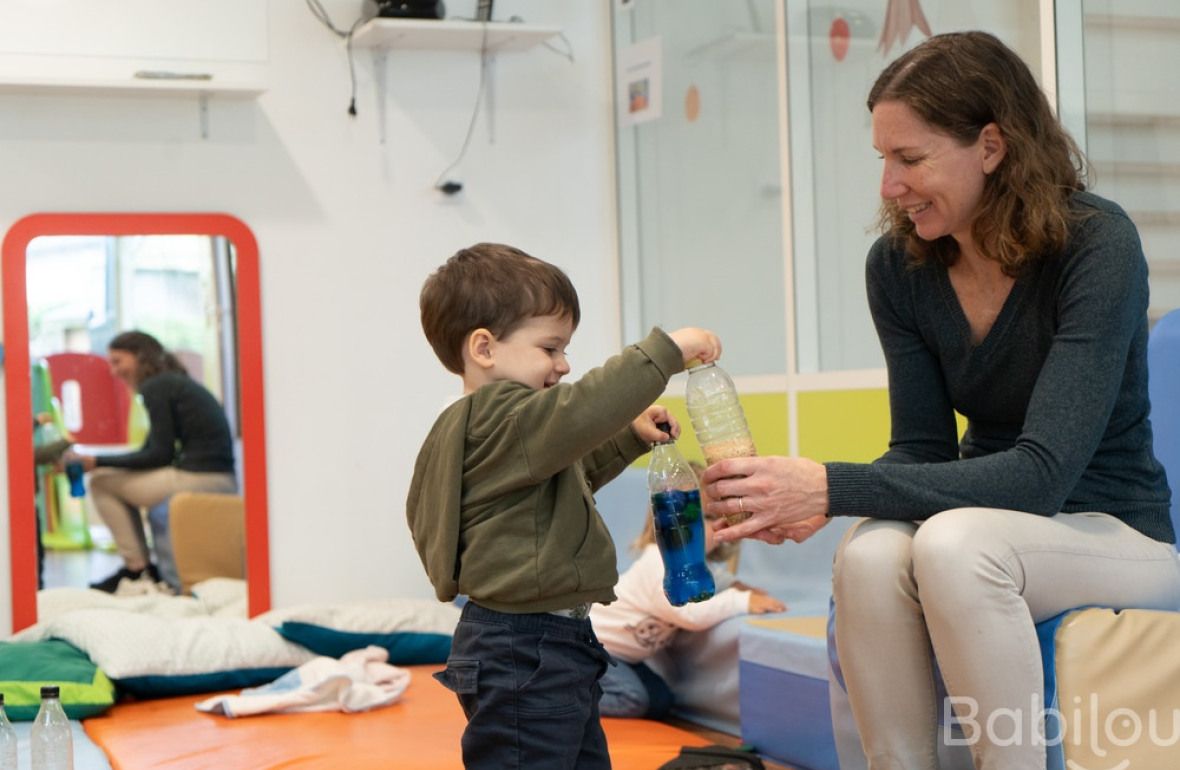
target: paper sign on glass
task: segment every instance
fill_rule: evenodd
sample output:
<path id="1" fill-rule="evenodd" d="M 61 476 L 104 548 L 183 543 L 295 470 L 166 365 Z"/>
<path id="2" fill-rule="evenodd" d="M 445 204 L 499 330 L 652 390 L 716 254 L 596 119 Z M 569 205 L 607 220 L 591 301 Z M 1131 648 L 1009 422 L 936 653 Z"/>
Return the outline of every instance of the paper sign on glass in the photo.
<path id="1" fill-rule="evenodd" d="M 618 122 L 621 127 L 627 127 L 659 118 L 662 112 L 662 38 L 656 37 L 635 43 L 620 50 L 617 60 L 618 98 Z"/>

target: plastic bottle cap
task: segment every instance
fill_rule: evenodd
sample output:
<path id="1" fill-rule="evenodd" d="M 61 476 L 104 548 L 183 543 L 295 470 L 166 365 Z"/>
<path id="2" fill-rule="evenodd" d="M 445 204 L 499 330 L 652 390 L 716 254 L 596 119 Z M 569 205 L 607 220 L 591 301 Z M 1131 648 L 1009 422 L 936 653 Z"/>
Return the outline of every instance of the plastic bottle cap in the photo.
<path id="1" fill-rule="evenodd" d="M 41 686 L 41 698 L 60 698 L 60 690 L 59 686 Z"/>

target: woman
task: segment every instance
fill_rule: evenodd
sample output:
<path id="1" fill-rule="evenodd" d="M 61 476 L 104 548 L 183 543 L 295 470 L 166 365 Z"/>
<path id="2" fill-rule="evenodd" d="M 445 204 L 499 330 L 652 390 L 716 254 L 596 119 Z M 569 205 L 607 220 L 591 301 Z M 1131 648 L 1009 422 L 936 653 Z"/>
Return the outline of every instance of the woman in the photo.
<path id="1" fill-rule="evenodd" d="M 141 395 L 151 426 L 143 447 L 131 453 L 108 455 L 67 454 L 66 461 L 79 461 L 90 474 L 90 493 L 99 514 L 110 531 L 124 564 L 120 570 L 90 587 L 113 593 L 124 578 L 136 580 L 146 572 L 156 581 L 160 576 L 152 564 L 139 508 L 153 506 L 182 491 L 232 493 L 237 490 L 231 432 L 222 407 L 208 390 L 190 378 L 179 361 L 148 333 L 127 330 L 113 338 L 108 346 L 111 371 Z"/>
<path id="2" fill-rule="evenodd" d="M 883 235 L 869 251 L 866 274 L 870 307 L 888 367 L 892 433 L 888 451 L 873 464 L 817 463 L 804 458 L 729 459 L 706 470 L 712 515 L 749 511 L 750 519 L 718 534 L 723 539 L 751 536 L 770 542 L 805 539 L 833 516 L 867 516 L 848 531 L 837 552 L 834 576 L 838 652 L 870 767 L 916 769 L 937 767 L 933 651 L 950 695 L 975 706 L 978 725 L 992 714 L 1020 714 L 1025 725 L 1041 694 L 1042 671 L 1034 624 L 1078 605 L 1175 609 L 1180 603 L 1180 574 L 1168 510 L 1171 492 L 1152 450 L 1146 366 L 1147 268 L 1136 229 L 1119 206 L 1084 191 L 1081 153 L 1057 121 L 1027 66 L 994 36 L 971 32 L 934 36 L 886 67 L 869 95 L 874 145 L 885 163 L 881 183 Z M 981 732 L 971 749 L 977 768 L 1044 769 L 1044 741 Z M 967 432 L 957 440 L 955 410 L 967 417 Z"/>

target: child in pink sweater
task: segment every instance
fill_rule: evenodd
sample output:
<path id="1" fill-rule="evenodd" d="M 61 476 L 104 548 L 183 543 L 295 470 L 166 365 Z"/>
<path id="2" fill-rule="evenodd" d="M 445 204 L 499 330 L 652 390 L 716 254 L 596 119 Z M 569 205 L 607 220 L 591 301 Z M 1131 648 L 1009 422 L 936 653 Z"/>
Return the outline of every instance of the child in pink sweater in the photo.
<path id="1" fill-rule="evenodd" d="M 673 698 L 668 684 L 643 661 L 669 645 L 679 631 L 704 631 L 729 618 L 745 614 L 759 614 L 785 611 L 786 605 L 759 589 L 753 589 L 736 582 L 733 569 L 736 565 L 739 543 L 723 544 L 714 541 L 711 527 L 705 526 L 708 563 L 717 585 L 717 594 L 705 601 L 674 608 L 663 593 L 664 566 L 656 544 L 652 518 L 649 512 L 644 531 L 631 546 L 641 555 L 621 576 L 615 588 L 617 600 L 609 605 L 593 604 L 590 616 L 595 633 L 614 661 L 600 681 L 603 692 L 600 704 L 601 716 L 663 718 L 670 710 Z"/>

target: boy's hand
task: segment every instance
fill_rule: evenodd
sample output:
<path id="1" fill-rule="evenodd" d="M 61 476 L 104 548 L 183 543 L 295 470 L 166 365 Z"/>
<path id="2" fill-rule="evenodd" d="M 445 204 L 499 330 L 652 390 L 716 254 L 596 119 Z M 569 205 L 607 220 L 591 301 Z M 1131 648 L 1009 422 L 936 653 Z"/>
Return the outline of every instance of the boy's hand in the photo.
<path id="1" fill-rule="evenodd" d="M 719 338 L 713 333 L 707 330 L 693 327 L 686 327 L 669 333 L 669 337 L 675 342 L 682 352 L 683 358 L 686 363 L 695 359 L 703 363 L 709 363 L 719 359 L 721 352 L 721 344 Z"/>
<path id="2" fill-rule="evenodd" d="M 631 423 L 632 430 L 641 441 L 649 444 L 666 441 L 670 438 L 677 438 L 680 433 L 680 427 L 678 423 L 668 412 L 665 407 L 658 405 L 652 405 Z M 666 433 L 658 428 L 657 423 L 668 422 L 671 428 L 671 434 Z"/>
<path id="3" fill-rule="evenodd" d="M 760 590 L 754 589 L 749 598 L 749 612 L 752 614 L 762 614 L 778 612 L 782 612 L 787 609 L 784 603 Z"/>

